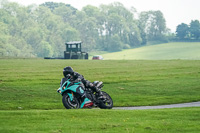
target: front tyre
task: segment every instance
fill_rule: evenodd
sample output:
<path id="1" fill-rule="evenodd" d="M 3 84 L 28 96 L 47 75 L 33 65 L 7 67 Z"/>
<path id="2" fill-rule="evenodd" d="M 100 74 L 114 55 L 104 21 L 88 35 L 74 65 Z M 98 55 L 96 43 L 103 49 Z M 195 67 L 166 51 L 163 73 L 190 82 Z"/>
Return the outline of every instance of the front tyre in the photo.
<path id="1" fill-rule="evenodd" d="M 65 94 L 64 94 L 62 99 L 63 105 L 64 105 L 66 109 L 76 109 L 80 108 L 80 104 L 76 97 L 75 98 L 74 96 L 72 101 L 67 93 Z"/>
<path id="2" fill-rule="evenodd" d="M 99 103 L 99 107 L 102 109 L 112 109 L 113 105 L 113 101 L 109 94 L 105 93 L 107 92 L 102 91 L 103 98 L 101 99 Z"/>

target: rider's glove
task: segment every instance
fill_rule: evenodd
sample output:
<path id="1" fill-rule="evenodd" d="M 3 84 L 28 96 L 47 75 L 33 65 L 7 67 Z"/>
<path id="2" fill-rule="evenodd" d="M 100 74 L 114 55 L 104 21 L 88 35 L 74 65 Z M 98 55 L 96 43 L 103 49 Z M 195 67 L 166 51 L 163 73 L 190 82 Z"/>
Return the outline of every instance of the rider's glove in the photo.
<path id="1" fill-rule="evenodd" d="M 89 83 L 90 88 L 91 87 L 94 87 L 94 84 L 93 83 Z"/>

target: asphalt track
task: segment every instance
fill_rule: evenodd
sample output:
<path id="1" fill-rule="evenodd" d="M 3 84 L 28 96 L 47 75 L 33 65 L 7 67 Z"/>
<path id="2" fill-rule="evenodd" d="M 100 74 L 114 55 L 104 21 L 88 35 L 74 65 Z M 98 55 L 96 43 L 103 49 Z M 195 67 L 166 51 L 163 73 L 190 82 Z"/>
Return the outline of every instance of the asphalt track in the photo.
<path id="1" fill-rule="evenodd" d="M 175 108 L 190 107 L 200 107 L 200 101 L 198 102 L 185 103 L 177 104 L 164 105 L 152 106 L 145 106 L 131 107 L 113 107 L 113 109 L 129 110 L 137 110 L 152 109 L 158 109 L 171 108 Z"/>

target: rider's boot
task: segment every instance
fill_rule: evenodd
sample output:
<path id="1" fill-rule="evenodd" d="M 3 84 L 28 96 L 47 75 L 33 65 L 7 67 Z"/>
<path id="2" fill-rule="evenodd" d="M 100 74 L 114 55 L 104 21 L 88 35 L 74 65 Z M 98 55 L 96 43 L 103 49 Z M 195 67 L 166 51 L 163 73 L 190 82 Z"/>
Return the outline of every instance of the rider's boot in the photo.
<path id="1" fill-rule="evenodd" d="M 98 99 L 102 99 L 103 97 L 103 95 L 101 91 L 99 91 L 101 90 L 96 87 L 95 89 L 97 90 L 95 90 L 98 95 Z"/>

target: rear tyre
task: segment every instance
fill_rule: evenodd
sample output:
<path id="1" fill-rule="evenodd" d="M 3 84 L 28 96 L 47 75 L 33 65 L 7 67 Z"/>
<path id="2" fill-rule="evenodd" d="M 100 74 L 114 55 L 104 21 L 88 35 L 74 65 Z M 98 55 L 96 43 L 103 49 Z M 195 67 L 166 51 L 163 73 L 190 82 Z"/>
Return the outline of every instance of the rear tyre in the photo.
<path id="1" fill-rule="evenodd" d="M 113 105 L 113 101 L 109 94 L 105 93 L 107 92 L 102 91 L 103 99 L 101 99 L 99 103 L 99 107 L 102 109 L 112 109 Z"/>
<path id="2" fill-rule="evenodd" d="M 66 94 L 68 93 L 64 94 L 62 99 L 63 105 L 64 105 L 66 109 L 79 109 L 80 108 L 80 104 L 76 97 L 73 97 L 73 98 L 72 102 L 68 94 Z"/>

